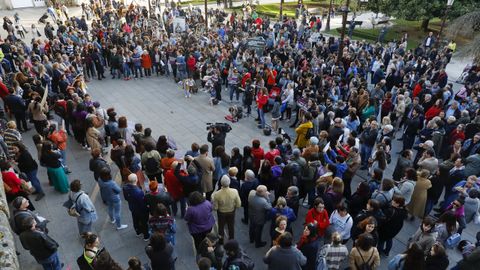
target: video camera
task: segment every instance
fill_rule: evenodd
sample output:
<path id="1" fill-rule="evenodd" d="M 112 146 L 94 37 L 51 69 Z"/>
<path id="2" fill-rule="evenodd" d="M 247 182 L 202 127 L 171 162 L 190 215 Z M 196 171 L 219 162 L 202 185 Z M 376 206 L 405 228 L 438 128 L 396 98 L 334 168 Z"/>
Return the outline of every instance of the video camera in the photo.
<path id="1" fill-rule="evenodd" d="M 207 127 L 206 130 L 214 130 L 212 129 L 217 128 L 220 132 L 225 133 L 227 133 L 231 131 L 232 130 L 231 126 L 227 123 L 206 123 Z"/>

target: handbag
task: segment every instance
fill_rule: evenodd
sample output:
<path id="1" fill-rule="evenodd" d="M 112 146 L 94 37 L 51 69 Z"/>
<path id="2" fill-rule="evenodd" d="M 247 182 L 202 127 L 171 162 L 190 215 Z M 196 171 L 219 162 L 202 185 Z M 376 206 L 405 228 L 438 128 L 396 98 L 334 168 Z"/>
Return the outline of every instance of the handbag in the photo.
<path id="1" fill-rule="evenodd" d="M 76 208 L 76 204 L 78 200 L 83 193 L 82 191 L 77 197 L 74 202 L 69 198 L 66 202 L 63 203 L 63 206 L 68 209 L 67 210 L 68 215 L 74 217 L 79 217 L 80 215 Z"/>
<path id="2" fill-rule="evenodd" d="M 451 249 L 455 248 L 459 243 L 461 240 L 461 235 L 458 233 L 454 233 L 456 234 L 453 234 L 447 238 L 445 243 L 445 247 Z"/>
<path id="3" fill-rule="evenodd" d="M 317 261 L 315 270 L 327 270 L 329 269 L 328 266 L 326 259 L 326 249 L 330 247 L 330 244 L 328 244 L 326 245 L 320 249 L 317 257 Z"/>

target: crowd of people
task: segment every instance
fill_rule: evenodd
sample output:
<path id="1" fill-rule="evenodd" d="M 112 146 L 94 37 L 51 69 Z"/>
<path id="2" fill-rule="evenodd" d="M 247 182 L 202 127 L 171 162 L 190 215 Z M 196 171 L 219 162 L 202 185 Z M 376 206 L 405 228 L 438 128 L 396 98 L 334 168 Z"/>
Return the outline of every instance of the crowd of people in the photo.
<path id="1" fill-rule="evenodd" d="M 78 233 L 84 240 L 84 248 L 77 260 L 80 269 L 122 269 L 105 248 L 93 228 L 97 218 L 96 208 L 80 180 L 69 181 L 66 150 L 69 135 L 91 154 L 89 168 L 100 189 L 100 197 L 108 210 L 110 221 L 118 231 L 128 228 L 121 216 L 122 202 L 128 204 L 136 234 L 148 243 L 145 251 L 150 260 L 147 267 L 134 256 L 128 261 L 128 269 L 175 269 L 177 222 L 185 222 L 192 237 L 199 269 L 259 269 L 235 239 L 236 210 L 243 207 L 242 223 L 248 225 L 250 243 L 257 248 L 271 246 L 262 260 L 271 269 L 338 269 L 347 265 L 352 269 L 376 269 L 390 253 L 393 241 L 406 222 L 421 219 L 420 227 L 408 240 L 407 250 L 389 260 L 388 269 L 467 269 L 473 269 L 480 264 L 480 233 L 475 240 L 462 238 L 463 229 L 480 223 L 480 109 L 478 101 L 480 85 L 480 67 L 472 65 L 460 90 L 455 92 L 445 70 L 453 53 L 449 47 L 438 47 L 431 33 L 413 50 L 407 49 L 407 40 L 376 44 L 346 39 L 342 58 L 338 59 L 339 39 L 317 35 L 322 28 L 322 19 L 305 14 L 275 22 L 258 15 L 252 7 L 246 6 L 241 14 L 209 10 L 210 26 L 206 31 L 201 10 L 172 5 L 157 14 L 149 14 L 146 9 L 136 5 L 124 6 L 114 1 L 112 6 L 92 1 L 83 5 L 81 19 L 70 15 L 67 8 L 49 8 L 47 18 L 43 17 L 45 40 L 37 30 L 30 44 L 20 36 L 21 19 L 16 15 L 13 22 L 5 16 L 3 27 L 8 33 L 0 40 L 0 93 L 5 111 L 1 117 L 0 166 L 8 201 L 13 205 L 12 229 L 19 237 L 22 245 L 44 269 L 61 269 L 57 242 L 49 236 L 46 219 L 36 213 L 30 196 L 36 193 L 35 202 L 46 197 L 37 174 L 39 164 L 47 169 L 49 185 L 68 196 L 65 206 L 69 215 L 77 219 Z M 155 139 L 150 128 L 137 123 L 133 126 L 112 107 L 102 106 L 90 96 L 89 81 L 106 79 L 106 72 L 116 79 L 128 80 L 154 76 L 173 77 L 188 97 L 199 89 L 210 92 L 212 106 L 221 101 L 223 89 L 229 94 L 229 102 L 245 109 L 248 116 L 255 107 L 259 129 L 271 128 L 276 136 L 265 149 L 257 138 L 249 145 L 225 149 L 226 129 L 214 124 L 207 135 L 212 145 L 194 143 L 181 159 L 172 139 L 165 135 Z M 22 134 L 30 130 L 30 123 L 34 123 L 36 155 L 26 148 Z M 450 261 L 445 250 L 457 248 L 462 252 L 462 261 Z M 301 239 L 294 239 L 292 229 L 293 222 L 305 223 Z M 352 180 L 359 171 L 367 171 L 367 179 L 352 188 Z M 249 40 L 263 37 L 265 47 L 250 47 Z M 295 131 L 294 141 L 281 127 L 289 124 Z M 403 142 L 399 153 L 391 152 L 394 139 Z M 115 182 L 114 167 L 119 169 L 121 183 Z M 185 25 L 176 24 L 178 17 L 185 19 Z M 394 165 L 393 175 L 387 175 L 386 170 Z M 270 238 L 262 233 L 267 224 Z M 299 207 L 308 208 L 306 216 Z M 354 247 L 346 248 L 351 239 Z M 271 112 L 271 122 L 265 118 Z"/>

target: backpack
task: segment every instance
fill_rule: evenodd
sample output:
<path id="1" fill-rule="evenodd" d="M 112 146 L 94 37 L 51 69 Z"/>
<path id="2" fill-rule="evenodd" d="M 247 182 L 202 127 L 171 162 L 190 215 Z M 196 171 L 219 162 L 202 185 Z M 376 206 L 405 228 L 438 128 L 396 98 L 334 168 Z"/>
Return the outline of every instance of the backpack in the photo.
<path id="1" fill-rule="evenodd" d="M 326 249 L 330 247 L 330 244 L 328 244 L 323 247 L 319 251 L 317 258 L 317 260 L 315 270 L 328 270 L 329 268 L 326 259 Z"/>
<path id="2" fill-rule="evenodd" d="M 159 166 L 159 162 L 153 157 L 150 157 L 146 160 L 145 164 L 145 168 L 146 172 L 152 173 L 156 173 L 158 170 Z"/>
<path id="3" fill-rule="evenodd" d="M 449 249 L 453 249 L 454 248 L 458 245 L 461 240 L 461 235 L 459 233 L 455 233 L 448 237 L 445 242 L 445 247 Z"/>
<path id="4" fill-rule="evenodd" d="M 314 132 L 313 128 L 309 128 L 308 130 L 307 128 L 307 131 L 305 135 L 305 139 L 308 140 L 313 136 L 314 136 Z"/>
<path id="5" fill-rule="evenodd" d="M 231 261 L 230 264 L 227 269 L 230 270 L 241 270 L 239 269 L 253 270 L 255 266 L 255 265 L 252 259 L 248 256 L 242 252 L 241 256 Z M 237 265 L 243 265 L 243 267 L 239 266 Z"/>
<path id="6" fill-rule="evenodd" d="M 56 114 L 62 118 L 65 118 L 66 114 L 66 112 L 65 108 L 57 103 L 54 106 L 54 110 L 55 114 Z"/>
<path id="7" fill-rule="evenodd" d="M 374 263 L 370 262 L 373 256 L 374 252 L 372 251 L 370 256 L 368 260 L 365 261 L 363 257 L 359 251 L 358 253 L 362 260 L 362 262 L 359 266 L 355 261 L 355 265 L 358 270 L 373 270 L 372 264 Z"/>
<path id="8" fill-rule="evenodd" d="M 197 181 L 200 181 L 202 179 L 203 175 L 203 169 L 200 164 L 199 164 L 197 160 L 193 159 L 191 163 L 189 164 L 189 168 L 190 166 L 194 168 L 195 168 L 196 172 L 196 174 L 198 177 Z M 188 172 L 188 167 L 187 170 Z"/>

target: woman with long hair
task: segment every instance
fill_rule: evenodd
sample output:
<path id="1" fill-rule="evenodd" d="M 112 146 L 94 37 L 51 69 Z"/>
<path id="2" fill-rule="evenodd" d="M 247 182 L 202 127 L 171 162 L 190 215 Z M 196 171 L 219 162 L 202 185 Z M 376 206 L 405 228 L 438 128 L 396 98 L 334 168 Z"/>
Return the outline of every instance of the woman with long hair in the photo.
<path id="1" fill-rule="evenodd" d="M 418 244 L 414 243 L 403 253 L 397 255 L 388 263 L 388 270 L 405 270 L 412 269 L 425 270 L 425 263 L 424 254 L 422 248 Z"/>
<path id="2" fill-rule="evenodd" d="M 15 155 L 15 161 L 17 162 L 19 170 L 27 175 L 28 179 L 34 188 L 37 195 L 35 199 L 37 201 L 41 200 L 45 195 L 41 186 L 40 181 L 37 176 L 38 166 L 37 162 L 33 158 L 29 152 L 24 144 L 20 142 L 16 142 L 18 143 L 14 143 L 13 148 Z"/>
<path id="3" fill-rule="evenodd" d="M 351 270 L 360 270 L 362 265 L 368 265 L 372 269 L 376 269 L 380 264 L 380 257 L 378 251 L 373 243 L 373 239 L 371 234 L 365 233 L 361 234 L 355 242 L 355 247 L 353 247 L 349 256 L 349 266 Z"/>
<path id="4" fill-rule="evenodd" d="M 298 243 L 297 242 L 297 247 L 307 259 L 307 264 L 301 269 L 308 270 L 314 270 L 315 268 L 319 246 L 319 241 L 317 233 L 317 227 L 314 223 L 310 223 L 305 225 L 303 233 Z"/>
<path id="5" fill-rule="evenodd" d="M 408 243 L 408 245 L 415 243 L 419 245 L 423 251 L 425 255 L 428 254 L 428 253 L 435 242 L 436 238 L 435 225 L 435 221 L 430 217 L 425 217 L 422 222 L 418 230 L 415 232 L 413 236 L 409 238 Z"/>
<path id="6" fill-rule="evenodd" d="M 47 126 L 47 117 L 46 113 L 48 113 L 48 106 L 46 102 L 42 104 L 42 98 L 40 95 L 36 95 L 33 99 L 33 103 L 32 101 L 28 106 L 28 112 L 31 113 L 36 132 L 39 134 L 43 134 L 44 130 Z"/>
<path id="7" fill-rule="evenodd" d="M 54 186 L 56 190 L 62 193 L 67 193 L 69 190 L 69 185 L 68 178 L 62 165 L 61 160 L 62 157 L 60 152 L 53 149 L 53 145 L 50 141 L 45 141 L 42 146 L 41 161 L 40 161 L 43 166 L 47 167 L 47 171 L 50 184 Z"/>
<path id="8" fill-rule="evenodd" d="M 213 159 L 215 167 L 215 169 L 213 173 L 213 179 L 214 183 L 218 183 L 219 187 L 220 185 L 220 180 L 222 176 L 228 174 L 228 170 L 230 166 L 230 156 L 225 152 L 225 148 L 220 145 L 215 148 L 215 155 Z"/>
<path id="9" fill-rule="evenodd" d="M 447 269 L 449 265 L 449 261 L 448 256 L 445 249 L 442 244 L 441 244 L 437 242 L 432 247 L 426 257 L 425 262 L 425 270 L 445 270 Z"/>
<path id="10" fill-rule="evenodd" d="M 366 218 L 359 222 L 356 226 L 352 228 L 352 232 L 351 237 L 354 242 L 359 236 L 360 235 L 364 233 L 369 233 L 372 237 L 373 240 L 372 245 L 377 246 L 378 241 L 379 237 L 378 232 L 378 227 L 377 220 L 372 216 Z"/>

